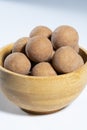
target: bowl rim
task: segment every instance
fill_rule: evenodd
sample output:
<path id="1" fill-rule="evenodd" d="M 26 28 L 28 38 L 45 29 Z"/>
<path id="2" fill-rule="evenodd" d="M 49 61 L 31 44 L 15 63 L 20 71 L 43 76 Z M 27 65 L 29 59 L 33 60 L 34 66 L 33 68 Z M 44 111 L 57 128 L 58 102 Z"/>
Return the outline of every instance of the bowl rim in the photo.
<path id="1" fill-rule="evenodd" d="M 53 76 L 37 76 L 25 75 L 13 72 L 9 70 L 8 70 L 2 66 L 0 64 L 0 72 L 2 70 L 4 72 L 10 74 L 14 76 L 25 78 L 32 79 L 46 79 L 50 78 L 48 79 L 53 78 L 51 79 L 55 78 L 59 78 L 68 77 L 74 74 L 74 73 L 78 73 L 78 71 L 80 71 L 86 64 L 87 66 L 87 61 L 83 64 L 85 65 L 83 65 L 79 68 L 69 73 L 59 75 Z M 12 44 L 5 45 L 4 47 L 0 48 L 0 52 L 5 48 L 13 45 L 15 43 L 10 43 Z M 87 53 L 86 49 L 82 48 L 84 47 L 80 47 L 81 50 L 85 52 L 86 55 Z"/>

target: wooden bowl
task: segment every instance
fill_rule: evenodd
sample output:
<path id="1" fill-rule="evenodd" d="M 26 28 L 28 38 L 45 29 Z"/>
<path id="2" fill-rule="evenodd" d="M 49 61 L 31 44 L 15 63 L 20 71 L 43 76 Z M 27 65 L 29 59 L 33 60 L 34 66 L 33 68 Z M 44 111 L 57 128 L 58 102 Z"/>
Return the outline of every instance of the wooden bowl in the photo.
<path id="1" fill-rule="evenodd" d="M 53 112 L 59 110 L 63 108 L 69 104 L 80 94 L 87 82 L 87 52 L 83 49 L 80 48 L 80 54 L 83 58 L 85 63 L 82 67 L 73 72 L 70 73 L 57 76 L 44 77 L 28 76 L 22 75 L 12 72 L 8 70 L 3 67 L 3 62 L 6 56 L 11 52 L 13 45 L 14 44 L 10 44 L 0 50 L 0 85 L 3 92 L 9 100 L 13 102 L 18 106 L 23 109 L 27 111 L 38 113 L 40 114 Z"/>

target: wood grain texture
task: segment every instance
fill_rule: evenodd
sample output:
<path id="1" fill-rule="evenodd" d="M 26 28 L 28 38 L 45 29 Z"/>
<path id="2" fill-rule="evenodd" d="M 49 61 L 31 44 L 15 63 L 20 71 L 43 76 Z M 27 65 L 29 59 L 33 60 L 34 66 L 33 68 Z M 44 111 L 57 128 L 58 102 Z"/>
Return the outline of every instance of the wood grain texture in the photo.
<path id="1" fill-rule="evenodd" d="M 72 102 L 81 92 L 85 86 L 87 82 L 87 53 L 84 49 L 80 49 L 81 54 L 85 62 L 85 63 L 82 67 L 71 73 L 55 76 L 45 77 L 27 76 L 18 74 L 5 69 L 4 67 L 3 69 L 3 62 L 5 57 L 10 53 L 13 46 L 13 44 L 10 44 L 0 50 L 0 85 L 1 89 L 8 99 L 13 102 L 18 106 L 28 111 L 32 111 L 38 113 L 48 113 L 59 110 L 63 108 Z"/>

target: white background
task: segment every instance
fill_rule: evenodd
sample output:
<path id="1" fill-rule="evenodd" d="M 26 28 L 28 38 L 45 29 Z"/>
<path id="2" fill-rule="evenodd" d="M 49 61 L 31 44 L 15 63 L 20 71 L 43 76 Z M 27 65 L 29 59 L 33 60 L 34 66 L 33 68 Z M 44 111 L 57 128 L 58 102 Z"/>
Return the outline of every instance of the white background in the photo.
<path id="1" fill-rule="evenodd" d="M 53 30 L 58 26 L 63 24 L 67 24 L 72 26 L 74 27 L 78 30 L 79 36 L 79 44 L 86 49 L 87 49 L 87 4 L 86 0 L 81 1 L 77 0 L 72 0 L 74 1 L 68 0 L 24 0 L 0 0 L 0 47 L 2 47 L 7 44 L 15 41 L 19 38 L 24 36 L 28 36 L 30 31 L 34 27 L 38 25 L 45 25 L 47 26 Z M 3 130 L 37 130 L 67 130 L 87 130 L 87 88 L 85 88 L 83 92 L 81 94 L 71 105 L 59 112 L 53 113 L 55 114 L 43 115 L 33 115 L 25 113 L 12 103 L 6 99 L 4 95 L 0 92 L 0 129 Z"/>

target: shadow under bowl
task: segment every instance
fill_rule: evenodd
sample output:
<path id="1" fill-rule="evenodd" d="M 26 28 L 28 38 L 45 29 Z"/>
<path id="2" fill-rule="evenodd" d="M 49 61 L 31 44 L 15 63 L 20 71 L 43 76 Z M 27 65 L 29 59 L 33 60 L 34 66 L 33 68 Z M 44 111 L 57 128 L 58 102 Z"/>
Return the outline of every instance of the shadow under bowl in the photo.
<path id="1" fill-rule="evenodd" d="M 60 110 L 70 104 L 81 92 L 85 86 L 87 82 L 87 54 L 86 50 L 80 48 L 80 50 L 79 52 L 82 57 L 83 58 L 85 63 L 82 67 L 78 69 L 73 72 L 66 74 L 56 76 L 44 77 L 28 76 L 15 73 L 8 70 L 3 67 L 3 62 L 6 56 L 11 52 L 13 45 L 14 44 L 9 44 L 1 49 L 0 52 L 0 85 L 1 89 L 8 99 L 24 110 L 28 112 L 32 112 L 40 114 L 49 113 L 59 110 Z"/>

